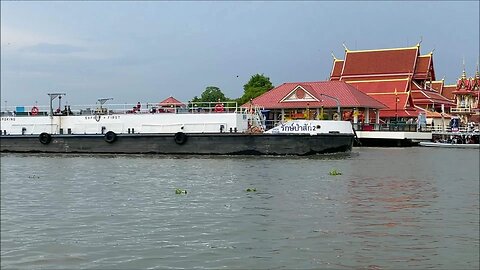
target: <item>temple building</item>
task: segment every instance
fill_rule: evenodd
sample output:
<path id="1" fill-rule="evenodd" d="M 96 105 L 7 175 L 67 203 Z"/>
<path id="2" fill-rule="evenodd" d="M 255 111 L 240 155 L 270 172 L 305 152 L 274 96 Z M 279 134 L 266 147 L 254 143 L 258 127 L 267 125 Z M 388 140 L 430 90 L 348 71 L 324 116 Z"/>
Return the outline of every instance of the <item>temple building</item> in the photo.
<path id="1" fill-rule="evenodd" d="M 477 70 L 475 76 L 476 77 L 468 78 L 464 69 L 462 75 L 458 80 L 454 91 L 452 91 L 453 96 L 456 106 L 451 108 L 450 112 L 459 116 L 462 123 L 466 124 L 472 122 L 480 123 L 480 74 L 477 65 Z"/>
<path id="2" fill-rule="evenodd" d="M 404 120 L 418 117 L 419 113 L 424 113 L 429 119 L 449 117 L 444 112 L 448 112 L 451 107 L 455 107 L 455 103 L 436 90 L 443 87 L 443 81 L 437 81 L 433 62 L 433 52 L 424 55 L 420 55 L 420 43 L 415 46 L 403 48 L 367 50 L 350 50 L 345 47 L 345 56 L 343 60 L 334 58 L 333 66 L 330 76 L 330 81 L 343 81 L 355 87 L 364 93 L 386 105 L 387 107 L 379 111 L 381 119 L 385 121 Z"/>

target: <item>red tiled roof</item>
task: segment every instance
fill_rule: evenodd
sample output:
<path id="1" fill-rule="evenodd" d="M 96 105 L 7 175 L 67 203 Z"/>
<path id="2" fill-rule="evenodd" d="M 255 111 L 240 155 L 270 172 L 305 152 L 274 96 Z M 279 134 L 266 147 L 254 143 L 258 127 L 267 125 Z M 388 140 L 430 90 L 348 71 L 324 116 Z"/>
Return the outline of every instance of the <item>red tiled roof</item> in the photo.
<path id="1" fill-rule="evenodd" d="M 395 111 L 396 110 L 385 109 L 381 109 L 383 110 L 379 110 L 379 117 L 381 118 L 394 117 L 398 116 L 399 117 L 417 117 L 419 113 L 418 112 L 416 109 L 399 109 Z"/>
<path id="2" fill-rule="evenodd" d="M 184 106 L 186 105 L 173 97 L 171 96 L 166 99 L 160 102 L 159 105 L 162 106 L 168 106 L 172 105 L 177 106 Z"/>
<path id="3" fill-rule="evenodd" d="M 352 85 L 361 91 L 367 94 L 374 93 L 386 93 L 390 92 L 394 93 L 395 89 L 399 92 L 406 92 L 408 89 L 409 80 L 407 79 L 383 80 L 376 80 L 354 81 L 344 81 L 351 85 Z"/>
<path id="4" fill-rule="evenodd" d="M 339 60 L 335 59 L 334 61 L 333 68 L 331 73 L 330 80 L 339 80 L 339 79 L 341 75 L 342 67 L 343 69 L 344 60 Z"/>
<path id="5" fill-rule="evenodd" d="M 436 105 L 442 104 L 446 105 L 447 108 L 456 104 L 452 102 L 452 101 L 445 97 L 434 91 L 428 90 L 411 90 L 411 95 L 413 99 L 415 104 L 438 104 Z"/>
<path id="6" fill-rule="evenodd" d="M 432 89 L 438 93 L 442 93 L 443 88 L 444 84 L 444 81 L 442 80 L 440 81 L 432 81 L 431 88 L 432 86 Z"/>
<path id="7" fill-rule="evenodd" d="M 414 80 L 412 80 L 410 84 L 410 90 L 420 90 L 424 88 L 420 85 Z"/>
<path id="8" fill-rule="evenodd" d="M 464 89 L 458 89 L 460 90 L 456 90 L 452 91 L 452 94 L 456 94 L 469 95 L 477 95 L 477 91 L 468 90 Z"/>
<path id="9" fill-rule="evenodd" d="M 286 108 L 307 108 L 305 107 L 316 108 L 322 107 L 329 108 L 336 108 L 337 105 L 335 100 L 321 95 L 322 94 L 332 96 L 340 100 L 340 107 L 379 108 L 384 108 L 385 105 L 363 93 L 351 85 L 338 81 L 324 81 L 320 82 L 297 82 L 285 83 L 271 90 L 256 98 L 252 102 L 256 105 L 269 109 Z M 297 99 L 291 100 L 284 100 L 292 94 L 297 87 L 302 87 L 305 91 L 306 97 L 310 96 L 314 99 L 306 100 Z M 244 104 L 243 106 L 248 106 L 248 104 Z"/>
<path id="10" fill-rule="evenodd" d="M 403 92 L 396 95 L 393 93 L 384 93 L 370 94 L 370 96 L 388 106 L 388 108 L 380 110 L 380 117 L 396 117 L 394 116 L 404 117 L 417 116 L 418 114 L 417 110 L 414 108 L 408 93 Z M 399 100 L 396 107 L 395 103 L 395 98 L 398 97 Z"/>
<path id="11" fill-rule="evenodd" d="M 426 117 L 429 118 L 442 118 L 443 115 L 443 118 L 448 118 L 449 120 L 452 116 L 449 114 L 445 113 L 433 112 L 420 107 L 415 106 L 416 109 L 421 112 L 425 113 Z"/>
<path id="12" fill-rule="evenodd" d="M 376 50 L 358 51 L 347 51 L 345 57 L 345 61 L 342 74 L 341 73 L 342 79 L 350 77 L 365 75 L 386 74 L 408 74 L 413 75 L 415 67 L 415 63 L 418 55 L 419 47 L 414 47 L 395 49 Z"/>
<path id="13" fill-rule="evenodd" d="M 428 74 L 431 66 L 432 68 L 432 80 L 435 80 L 433 72 L 432 54 L 428 54 L 430 55 L 423 55 L 418 57 L 417 59 L 414 76 L 412 77 L 415 79 L 420 79 L 424 80 L 428 78 Z"/>
<path id="14" fill-rule="evenodd" d="M 445 85 L 440 93 L 440 94 L 444 96 L 448 99 L 452 100 L 456 99 L 454 97 L 453 91 L 457 90 L 456 89 L 456 85 Z"/>
<path id="15" fill-rule="evenodd" d="M 393 92 L 389 93 L 373 93 L 369 94 L 369 96 L 379 101 L 387 106 L 387 108 L 391 109 L 395 109 L 396 106 L 397 108 L 398 109 L 409 108 L 413 108 L 413 105 L 410 97 L 408 92 L 397 92 L 397 95 Z M 398 101 L 397 106 L 395 104 L 395 97 L 398 97 Z"/>

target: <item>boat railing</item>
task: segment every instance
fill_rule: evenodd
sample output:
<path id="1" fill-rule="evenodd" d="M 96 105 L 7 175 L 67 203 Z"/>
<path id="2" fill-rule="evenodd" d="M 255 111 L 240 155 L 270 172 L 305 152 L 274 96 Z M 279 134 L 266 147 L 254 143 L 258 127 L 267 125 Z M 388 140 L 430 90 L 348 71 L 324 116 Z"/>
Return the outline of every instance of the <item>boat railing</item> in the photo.
<path id="1" fill-rule="evenodd" d="M 64 105 L 63 108 L 54 108 L 52 112 L 54 116 L 83 115 L 101 115 L 124 114 L 145 114 L 168 113 L 182 114 L 215 113 L 247 113 L 247 109 L 239 107 L 237 102 L 231 101 L 223 101 L 221 102 L 192 102 L 173 104 L 164 104 L 152 102 L 142 103 L 107 104 L 101 105 L 97 104 L 79 105 Z M 1 114 L 2 117 L 14 116 L 16 117 L 23 116 L 50 115 L 50 108 L 47 106 L 29 105 L 31 106 L 18 106 L 2 107 Z"/>

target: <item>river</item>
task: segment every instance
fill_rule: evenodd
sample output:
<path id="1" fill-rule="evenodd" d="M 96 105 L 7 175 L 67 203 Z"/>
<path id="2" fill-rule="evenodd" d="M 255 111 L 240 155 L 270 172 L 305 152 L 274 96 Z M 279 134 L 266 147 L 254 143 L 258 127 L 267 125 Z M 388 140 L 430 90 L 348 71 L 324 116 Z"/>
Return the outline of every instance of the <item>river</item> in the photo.
<path id="1" fill-rule="evenodd" d="M 1 154 L 1 269 L 203 269 L 207 268 L 252 269 L 479 269 L 479 151 L 470 149 L 411 148 L 354 148 L 351 153 L 310 157 L 181 156 L 129 155 L 83 155 Z M 176 194 L 176 188 L 186 190 L 187 194 Z M 337 170 L 341 175 L 328 175 L 331 170 Z"/>

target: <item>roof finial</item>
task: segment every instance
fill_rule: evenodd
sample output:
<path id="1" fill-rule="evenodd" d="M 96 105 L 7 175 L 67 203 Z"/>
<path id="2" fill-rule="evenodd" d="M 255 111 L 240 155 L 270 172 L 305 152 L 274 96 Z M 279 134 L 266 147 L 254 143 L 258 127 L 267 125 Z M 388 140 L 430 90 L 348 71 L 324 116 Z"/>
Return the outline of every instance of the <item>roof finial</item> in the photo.
<path id="1" fill-rule="evenodd" d="M 435 48 L 433 49 L 432 50 L 432 51 L 428 54 L 433 55 L 433 53 L 435 50 Z"/>
<path id="2" fill-rule="evenodd" d="M 466 79 L 467 75 L 466 77 L 465 64 L 465 58 L 463 55 L 463 66 L 462 79 Z"/>
<path id="3" fill-rule="evenodd" d="M 415 46 L 420 47 L 420 43 L 421 44 L 423 40 L 423 36 L 420 36 L 420 40 L 417 44 L 417 45 Z"/>
<path id="4" fill-rule="evenodd" d="M 345 50 L 345 52 L 348 52 L 349 50 L 345 44 L 346 43 L 342 43 L 343 46 Z"/>
<path id="5" fill-rule="evenodd" d="M 338 60 L 335 56 L 332 50 L 331 53 L 331 54 L 334 60 L 334 61 Z"/>

